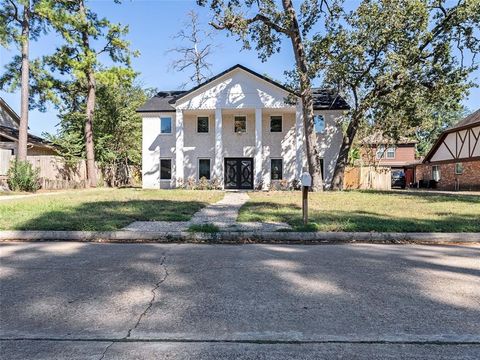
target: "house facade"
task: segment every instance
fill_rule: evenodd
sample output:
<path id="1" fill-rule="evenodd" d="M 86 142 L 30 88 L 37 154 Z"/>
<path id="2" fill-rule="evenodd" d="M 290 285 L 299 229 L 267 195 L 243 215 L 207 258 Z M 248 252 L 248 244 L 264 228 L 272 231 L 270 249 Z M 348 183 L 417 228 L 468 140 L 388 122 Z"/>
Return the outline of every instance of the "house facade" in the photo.
<path id="1" fill-rule="evenodd" d="M 399 172 L 404 174 L 406 187 L 411 186 L 415 183 L 415 166 L 422 161 L 416 157 L 416 147 L 417 141 L 409 138 L 403 137 L 396 141 L 386 138 L 379 133 L 375 133 L 361 140 L 361 150 L 362 162 L 367 165 L 372 165 L 390 168 L 392 174 Z"/>
<path id="2" fill-rule="evenodd" d="M 437 140 L 430 151 L 426 156 L 422 164 L 416 167 L 416 175 L 418 181 L 422 181 L 425 186 L 435 187 L 442 190 L 480 190 L 480 109 L 471 114 L 454 126 L 446 130 L 442 134 Z"/>
<path id="3" fill-rule="evenodd" d="M 143 187 L 153 189 L 178 187 L 189 181 L 197 181 L 204 178 L 226 189 L 265 189 L 279 182 L 293 182 L 299 179 L 306 166 L 305 145 L 302 110 L 298 96 L 286 87 L 241 65 L 236 65 L 189 91 L 178 91 L 160 92 L 137 110 L 143 118 L 142 139 L 142 165 Z M 326 187 L 330 185 L 335 164 L 342 139 L 342 133 L 340 123 L 343 113 L 348 107 L 347 103 L 333 92 L 314 89 L 315 125 Z"/>
<path id="4" fill-rule="evenodd" d="M 6 175 L 10 165 L 11 158 L 16 154 L 18 146 L 19 127 L 20 119 L 17 113 L 0 97 L 0 179 Z M 41 138 L 28 133 L 27 144 L 27 155 L 31 156 L 36 155 L 55 155 L 56 153 L 55 149 L 48 142 Z"/>

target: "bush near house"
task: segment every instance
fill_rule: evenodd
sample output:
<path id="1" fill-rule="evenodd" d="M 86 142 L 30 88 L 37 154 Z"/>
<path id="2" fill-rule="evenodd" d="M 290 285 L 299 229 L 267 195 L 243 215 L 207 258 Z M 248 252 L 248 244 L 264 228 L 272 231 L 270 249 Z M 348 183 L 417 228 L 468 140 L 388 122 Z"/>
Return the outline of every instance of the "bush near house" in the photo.
<path id="1" fill-rule="evenodd" d="M 31 163 L 27 161 L 19 161 L 15 160 L 12 163 L 8 171 L 7 176 L 7 183 L 11 191 L 30 192 L 36 192 L 40 188 L 39 169 L 34 169 Z"/>

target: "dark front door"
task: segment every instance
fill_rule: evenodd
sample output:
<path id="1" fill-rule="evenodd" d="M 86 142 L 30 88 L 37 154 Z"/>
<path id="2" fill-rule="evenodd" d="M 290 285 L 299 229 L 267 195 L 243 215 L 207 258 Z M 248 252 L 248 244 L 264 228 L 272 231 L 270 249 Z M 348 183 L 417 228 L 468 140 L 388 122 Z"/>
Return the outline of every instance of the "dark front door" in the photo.
<path id="1" fill-rule="evenodd" d="M 253 158 L 225 158 L 225 189 L 253 189 Z"/>

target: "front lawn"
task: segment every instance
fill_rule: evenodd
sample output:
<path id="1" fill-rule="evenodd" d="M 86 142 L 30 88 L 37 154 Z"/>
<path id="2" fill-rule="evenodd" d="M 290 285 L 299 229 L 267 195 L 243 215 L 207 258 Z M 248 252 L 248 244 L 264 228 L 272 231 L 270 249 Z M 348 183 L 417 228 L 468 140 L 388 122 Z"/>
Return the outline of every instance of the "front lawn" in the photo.
<path id="1" fill-rule="evenodd" d="M 480 196 L 470 195 L 447 195 L 415 193 L 360 191 L 346 191 L 342 192 L 309 193 L 309 212 L 310 226 L 304 227 L 302 223 L 301 192 L 285 192 L 251 193 L 249 202 L 241 208 L 238 221 L 246 222 L 251 221 L 276 221 L 289 223 L 295 230 L 304 231 L 351 231 L 355 232 L 364 231 L 391 232 L 480 232 Z"/>
<path id="2" fill-rule="evenodd" d="M 115 230 L 120 229 L 134 221 L 148 221 L 152 220 L 165 221 L 188 221 L 193 214 L 208 204 L 218 201 L 223 198 L 223 193 L 219 191 L 158 190 L 124 189 L 97 189 L 93 190 L 73 190 L 66 193 L 55 195 L 47 195 L 0 201 L 0 230 Z"/>

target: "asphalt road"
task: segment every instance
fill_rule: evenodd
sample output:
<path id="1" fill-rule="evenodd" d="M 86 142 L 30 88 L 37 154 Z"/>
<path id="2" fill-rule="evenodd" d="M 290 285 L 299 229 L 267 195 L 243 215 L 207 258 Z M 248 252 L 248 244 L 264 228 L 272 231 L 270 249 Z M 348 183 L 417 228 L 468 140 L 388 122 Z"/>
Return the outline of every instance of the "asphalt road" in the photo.
<path id="1" fill-rule="evenodd" d="M 297 246 L 279 245 L 200 245 L 41 243 L 9 243 L 0 245 L 0 358 L 8 359 L 352 359 L 480 359 L 480 246 L 338 245 Z"/>

